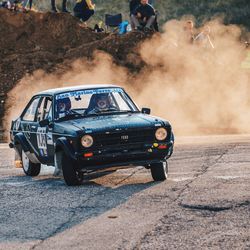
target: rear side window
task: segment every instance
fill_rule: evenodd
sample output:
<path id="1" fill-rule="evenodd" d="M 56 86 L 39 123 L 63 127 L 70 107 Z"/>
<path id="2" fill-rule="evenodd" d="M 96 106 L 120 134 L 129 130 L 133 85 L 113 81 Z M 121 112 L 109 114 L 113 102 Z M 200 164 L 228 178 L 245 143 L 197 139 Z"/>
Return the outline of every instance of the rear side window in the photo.
<path id="1" fill-rule="evenodd" d="M 34 121 L 35 119 L 36 113 L 40 98 L 38 97 L 36 98 L 30 103 L 23 116 L 23 120 L 26 121 Z"/>

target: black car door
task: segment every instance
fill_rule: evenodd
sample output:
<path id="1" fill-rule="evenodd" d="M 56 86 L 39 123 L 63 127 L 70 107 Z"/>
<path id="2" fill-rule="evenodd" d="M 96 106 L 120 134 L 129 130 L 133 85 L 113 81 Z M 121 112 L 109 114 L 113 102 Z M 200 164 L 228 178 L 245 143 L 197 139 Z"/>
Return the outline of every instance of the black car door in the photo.
<path id="1" fill-rule="evenodd" d="M 38 107 L 41 102 L 41 97 L 39 96 L 37 96 L 33 98 L 32 99 L 29 104 L 28 104 L 21 117 L 21 129 L 29 145 L 28 145 L 31 151 L 33 151 L 38 157 L 39 155 L 39 153 L 37 149 L 36 132 L 37 127 L 36 116 L 37 111 Z"/>
<path id="2" fill-rule="evenodd" d="M 48 130 L 48 126 L 40 126 L 39 122 L 44 119 L 47 114 L 47 110 L 51 105 L 51 98 L 46 96 L 38 96 L 33 98 L 22 116 L 21 126 L 24 134 L 32 150 L 37 156 L 41 163 L 46 164 L 51 161 L 48 152 L 48 151 L 53 145 L 52 143 L 48 149 L 48 143 L 49 141 L 47 137 Z"/>
<path id="3" fill-rule="evenodd" d="M 40 155 L 43 159 L 42 158 L 43 163 L 48 164 L 53 163 L 54 159 L 54 153 L 53 132 L 53 126 L 51 126 L 52 118 L 52 98 L 49 96 L 45 96 L 39 106 L 37 114 L 37 124 L 36 133 L 37 147 L 39 151 Z M 50 123 L 46 125 L 42 125 L 38 122 L 45 120 L 46 118 L 49 122 Z"/>

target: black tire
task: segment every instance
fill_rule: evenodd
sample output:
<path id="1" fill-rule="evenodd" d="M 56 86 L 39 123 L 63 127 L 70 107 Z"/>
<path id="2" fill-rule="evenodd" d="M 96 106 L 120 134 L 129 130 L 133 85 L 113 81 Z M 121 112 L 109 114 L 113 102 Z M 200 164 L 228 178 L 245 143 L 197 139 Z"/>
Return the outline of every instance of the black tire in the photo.
<path id="1" fill-rule="evenodd" d="M 65 183 L 69 186 L 78 186 L 82 184 L 83 180 L 83 174 L 81 171 L 77 171 L 75 168 L 75 162 L 68 157 L 67 156 L 63 151 L 62 154 L 62 158 L 61 156 L 62 161 L 61 162 L 61 166 Z"/>
<path id="2" fill-rule="evenodd" d="M 168 164 L 166 160 L 165 162 L 161 163 L 161 162 L 159 163 L 151 164 L 151 174 L 154 181 L 163 181 L 167 179 L 168 171 Z"/>
<path id="3" fill-rule="evenodd" d="M 41 168 L 41 164 L 39 163 L 32 163 L 27 156 L 23 150 L 21 150 L 21 154 L 22 166 L 24 173 L 28 176 L 38 176 L 40 172 Z"/>

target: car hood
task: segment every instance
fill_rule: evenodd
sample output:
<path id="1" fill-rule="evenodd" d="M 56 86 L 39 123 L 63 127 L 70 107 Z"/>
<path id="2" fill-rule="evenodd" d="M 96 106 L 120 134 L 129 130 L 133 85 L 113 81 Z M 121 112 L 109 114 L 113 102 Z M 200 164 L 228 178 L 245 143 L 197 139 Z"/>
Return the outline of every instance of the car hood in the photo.
<path id="1" fill-rule="evenodd" d="M 86 117 L 82 119 L 76 119 L 68 121 L 61 122 L 61 125 L 65 125 L 65 127 L 73 126 L 78 129 L 82 130 L 86 133 L 89 133 L 103 131 L 118 130 L 138 128 L 153 127 L 163 126 L 165 123 L 159 118 L 139 113 L 134 114 L 130 114 L 110 115 L 94 116 Z"/>

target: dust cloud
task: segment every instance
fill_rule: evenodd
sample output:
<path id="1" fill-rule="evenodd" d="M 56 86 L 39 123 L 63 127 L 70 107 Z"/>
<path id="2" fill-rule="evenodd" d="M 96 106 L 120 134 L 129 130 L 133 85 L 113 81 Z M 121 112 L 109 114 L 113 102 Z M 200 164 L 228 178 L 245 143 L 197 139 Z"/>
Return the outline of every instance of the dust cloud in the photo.
<path id="1" fill-rule="evenodd" d="M 240 42 L 241 29 L 235 25 L 226 26 L 217 20 L 207 23 L 203 26 L 210 27 L 210 39 L 213 45 L 212 47 L 206 39 L 190 44 L 184 29 L 186 20 L 171 20 L 165 24 L 163 33 L 154 35 L 151 39 L 144 42 L 140 48 L 140 54 L 147 65 L 136 75 L 131 75 L 126 69 L 114 64 L 110 56 L 101 52 L 97 52 L 92 62 L 80 61 L 75 61 L 68 71 L 63 74 L 47 74 L 41 71 L 37 71 L 31 76 L 25 76 L 9 94 L 6 106 L 7 110 L 5 117 L 5 128 L 9 129 L 10 121 L 18 115 L 34 93 L 47 89 L 81 84 L 112 83 L 124 86 L 138 105 L 142 107 L 151 107 L 153 115 L 160 116 L 170 121 L 177 135 L 191 135 L 237 133 L 250 133 L 249 123 L 250 115 L 250 101 L 249 70 L 243 69 L 241 65 L 245 58 L 247 52 L 244 44 Z M 196 35 L 203 29 L 193 31 Z"/>

